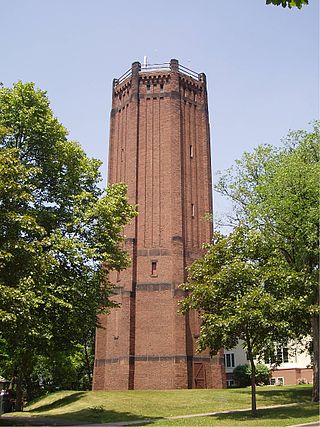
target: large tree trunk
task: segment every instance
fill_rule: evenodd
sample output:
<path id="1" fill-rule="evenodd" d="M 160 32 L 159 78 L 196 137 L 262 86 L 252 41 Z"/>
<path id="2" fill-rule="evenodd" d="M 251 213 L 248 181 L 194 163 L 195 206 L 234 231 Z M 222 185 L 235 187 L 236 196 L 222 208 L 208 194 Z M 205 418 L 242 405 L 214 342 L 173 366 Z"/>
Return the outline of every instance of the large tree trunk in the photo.
<path id="1" fill-rule="evenodd" d="M 22 411 L 23 409 L 23 391 L 22 384 L 23 380 L 21 372 L 18 372 L 16 378 L 16 394 L 15 407 L 15 411 Z"/>
<path id="2" fill-rule="evenodd" d="M 315 402 L 319 402 L 319 316 L 314 316 L 311 320 L 312 331 L 313 345 L 313 382 L 312 401 Z"/>

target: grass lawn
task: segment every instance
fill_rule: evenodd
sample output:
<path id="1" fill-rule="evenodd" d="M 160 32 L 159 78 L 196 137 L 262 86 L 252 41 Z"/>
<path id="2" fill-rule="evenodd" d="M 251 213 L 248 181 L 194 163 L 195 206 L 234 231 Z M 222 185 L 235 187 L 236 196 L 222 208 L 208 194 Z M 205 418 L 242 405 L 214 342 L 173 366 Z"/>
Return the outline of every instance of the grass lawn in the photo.
<path id="1" fill-rule="evenodd" d="M 261 409 L 259 412 L 258 417 L 254 418 L 248 412 L 236 414 L 223 414 L 214 416 L 202 417 L 195 417 L 186 419 L 174 420 L 168 420 L 156 421 L 149 424 L 151 426 L 218 426 L 230 426 L 228 427 L 239 426 L 247 427 L 254 426 L 263 426 L 267 427 L 276 426 L 287 426 L 306 423 L 319 420 L 319 408 L 317 404 L 312 404 L 308 403 L 291 407 L 268 409 Z"/>
<path id="2" fill-rule="evenodd" d="M 250 388 L 243 389 L 203 390 L 154 390 L 78 392 L 74 391 L 60 391 L 33 402 L 25 408 L 24 413 L 15 413 L 11 416 L 23 416 L 61 418 L 68 420 L 77 420 L 98 423 L 150 418 L 159 425 L 234 425 L 238 417 L 246 417 L 246 423 L 250 422 L 259 425 L 273 425 L 269 423 L 257 424 L 257 420 L 250 420 L 246 414 L 232 415 L 232 422 L 227 420 L 231 415 L 221 415 L 216 424 L 212 424 L 214 417 L 181 420 L 160 422 L 157 418 L 182 415 L 249 408 L 251 400 Z M 304 405 L 298 408 L 290 408 L 293 414 L 305 412 L 306 418 L 299 417 L 298 420 L 307 419 L 311 413 L 316 416 L 317 406 L 309 404 L 311 397 L 311 385 L 306 385 L 279 387 L 275 386 L 259 387 L 257 391 L 257 401 L 258 407 L 291 403 L 298 403 Z M 264 422 L 279 410 L 274 409 L 269 412 L 262 411 L 258 422 Z M 287 419 L 286 410 L 282 408 L 282 418 Z M 295 417 L 291 423 L 295 423 Z M 288 425 L 286 424 L 273 424 L 277 425 Z"/>

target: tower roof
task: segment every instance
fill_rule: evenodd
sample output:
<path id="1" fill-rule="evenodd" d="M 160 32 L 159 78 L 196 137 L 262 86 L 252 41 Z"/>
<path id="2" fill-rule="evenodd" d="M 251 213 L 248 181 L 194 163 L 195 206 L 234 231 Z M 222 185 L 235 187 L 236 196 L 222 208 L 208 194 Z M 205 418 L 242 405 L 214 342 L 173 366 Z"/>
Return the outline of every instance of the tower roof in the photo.
<path id="1" fill-rule="evenodd" d="M 114 87 L 122 83 L 129 78 L 135 73 L 137 73 L 140 75 L 152 73 L 165 72 L 177 72 L 184 75 L 188 76 L 197 81 L 202 82 L 206 80 L 206 77 L 204 73 L 198 73 L 180 64 L 177 59 L 171 59 L 170 62 L 158 64 L 148 64 L 146 63 L 142 65 L 137 61 L 132 63 L 132 67 L 124 73 L 117 79 L 114 80 Z"/>

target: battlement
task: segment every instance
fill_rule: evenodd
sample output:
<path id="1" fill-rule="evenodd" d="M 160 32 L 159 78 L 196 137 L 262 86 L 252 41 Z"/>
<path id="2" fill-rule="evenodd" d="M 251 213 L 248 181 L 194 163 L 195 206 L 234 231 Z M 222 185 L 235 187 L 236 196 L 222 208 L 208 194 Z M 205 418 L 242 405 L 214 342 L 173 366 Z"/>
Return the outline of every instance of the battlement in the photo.
<path id="1" fill-rule="evenodd" d="M 130 68 L 117 79 L 114 79 L 113 86 L 115 87 L 128 79 L 137 74 L 140 75 L 158 73 L 160 72 L 163 73 L 177 72 L 183 75 L 190 77 L 195 80 L 199 82 L 205 82 L 206 78 L 205 73 L 198 73 L 180 64 L 178 60 L 172 58 L 169 63 L 155 64 L 151 64 L 143 65 L 139 62 L 134 62 Z"/>

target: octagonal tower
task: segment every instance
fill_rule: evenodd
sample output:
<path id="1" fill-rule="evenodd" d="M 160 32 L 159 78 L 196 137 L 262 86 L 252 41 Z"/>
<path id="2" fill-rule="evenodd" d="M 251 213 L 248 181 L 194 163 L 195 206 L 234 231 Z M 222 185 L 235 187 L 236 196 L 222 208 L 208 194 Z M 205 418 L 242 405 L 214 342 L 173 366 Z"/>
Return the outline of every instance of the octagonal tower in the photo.
<path id="1" fill-rule="evenodd" d="M 197 354 L 195 349 L 200 327 L 198 313 L 192 312 L 185 316 L 178 313 L 178 302 L 185 294 L 178 286 L 186 280 L 186 267 L 203 254 L 202 244 L 210 241 L 212 234 L 212 223 L 205 218 L 206 214 L 212 213 L 212 196 L 209 123 L 206 82 L 205 75 L 196 73 L 180 65 L 177 60 L 173 59 L 167 64 L 141 67 L 139 62 L 133 63 L 131 69 L 113 83 L 112 108 L 110 125 L 109 168 L 108 183 L 123 182 L 127 184 L 129 202 L 138 206 L 138 217 L 125 228 L 125 247 L 132 259 L 131 267 L 120 273 L 111 273 L 111 281 L 117 285 L 116 301 L 121 304 L 119 308 L 112 310 L 111 314 L 100 318 L 102 328 L 97 329 L 93 390 L 120 389 L 223 388 L 225 383 L 222 352 L 211 359 L 208 352 Z"/>

